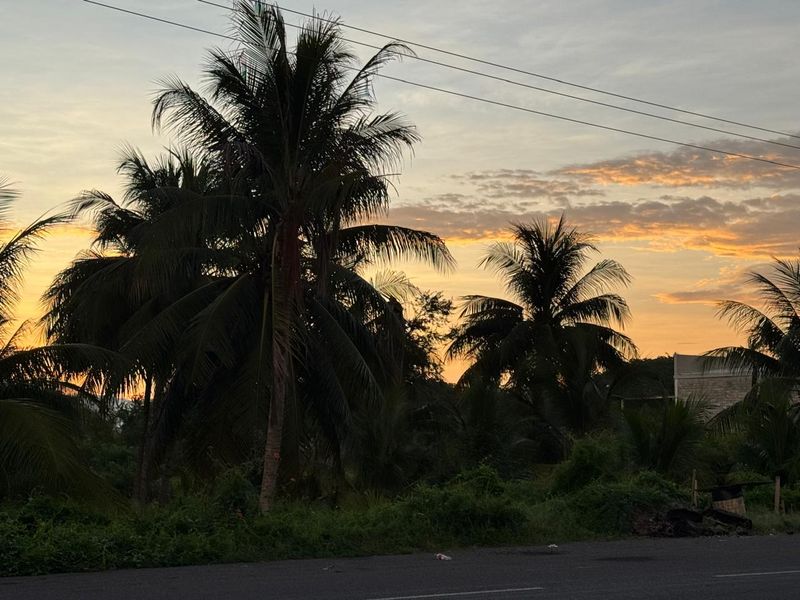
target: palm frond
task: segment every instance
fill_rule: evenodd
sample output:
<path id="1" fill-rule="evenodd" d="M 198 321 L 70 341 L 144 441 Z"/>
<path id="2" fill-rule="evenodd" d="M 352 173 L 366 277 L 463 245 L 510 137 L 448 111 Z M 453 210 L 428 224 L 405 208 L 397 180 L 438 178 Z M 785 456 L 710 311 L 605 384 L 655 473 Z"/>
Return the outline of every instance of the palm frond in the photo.
<path id="1" fill-rule="evenodd" d="M 387 298 L 395 298 L 402 302 L 404 302 L 419 294 L 420 292 L 419 288 L 411 282 L 409 278 L 404 272 L 389 270 L 383 270 L 374 274 L 369 281 L 373 288 L 383 296 Z"/>
<path id="2" fill-rule="evenodd" d="M 718 304 L 717 316 L 726 319 L 738 331 L 748 332 L 750 337 L 750 345 L 755 348 L 775 349 L 785 335 L 780 326 L 773 321 L 768 315 L 754 307 L 738 301 L 723 301 Z"/>
<path id="3" fill-rule="evenodd" d="M 312 300 L 310 304 L 313 313 L 318 319 L 320 330 L 333 355 L 337 356 L 336 366 L 337 376 L 343 387 L 350 390 L 357 397 L 361 397 L 363 402 L 370 403 L 378 402 L 382 396 L 381 388 L 363 356 L 352 340 L 331 313 L 318 301 Z"/>
<path id="4" fill-rule="evenodd" d="M 7 241 L 0 245 L 0 318 L 7 321 L 10 317 L 11 312 L 18 299 L 18 295 L 22 281 L 23 271 L 29 260 L 37 250 L 37 244 L 52 227 L 69 222 L 71 218 L 70 213 L 61 213 L 42 217 L 17 232 Z"/>
<path id="5" fill-rule="evenodd" d="M 97 499 L 103 496 L 110 497 L 111 493 L 108 485 L 88 468 L 75 443 L 75 436 L 69 421 L 58 413 L 41 405 L 29 398 L 6 398 L 0 398 L 0 460 L 6 489 L 17 491 L 33 485 L 42 487 L 52 492 L 63 492 L 86 499 Z"/>
<path id="6" fill-rule="evenodd" d="M 562 323 L 567 324 L 586 322 L 600 324 L 612 323 L 624 328 L 630 318 L 630 311 L 625 299 L 616 294 L 602 294 L 569 304 L 556 314 Z"/>
<path id="7" fill-rule="evenodd" d="M 362 225 L 342 229 L 337 236 L 337 248 L 340 255 L 355 261 L 378 262 L 389 262 L 406 259 L 418 260 L 443 272 L 450 272 L 455 266 L 455 261 L 441 238 L 431 233 L 393 225 Z"/>
<path id="8" fill-rule="evenodd" d="M 618 286 L 625 287 L 631 283 L 631 277 L 622 265 L 616 261 L 609 259 L 604 259 L 599 262 L 580 278 L 573 285 L 564 295 L 561 299 L 561 303 L 566 305 L 584 300 L 594 295 L 601 294 L 610 288 Z"/>
<path id="9" fill-rule="evenodd" d="M 8 217 L 8 213 L 14 201 L 18 200 L 19 193 L 5 177 L 0 177 L 0 223 L 5 225 Z"/>

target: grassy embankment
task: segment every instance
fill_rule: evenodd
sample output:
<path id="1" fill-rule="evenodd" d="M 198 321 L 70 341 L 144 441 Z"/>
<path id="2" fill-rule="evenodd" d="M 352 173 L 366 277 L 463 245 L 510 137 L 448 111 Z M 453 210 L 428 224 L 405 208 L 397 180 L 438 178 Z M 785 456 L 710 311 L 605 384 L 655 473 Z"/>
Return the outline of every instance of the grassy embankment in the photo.
<path id="1" fill-rule="evenodd" d="M 256 490 L 235 470 L 206 495 L 177 498 L 164 507 L 153 506 L 139 512 L 93 510 L 66 500 L 38 497 L 0 508 L 0 575 L 19 575 L 88 570 L 319 557 L 334 557 L 438 550 L 477 545 L 545 544 L 588 539 L 609 539 L 632 535 L 635 519 L 687 502 L 687 491 L 653 473 L 644 472 L 614 476 L 595 472 L 568 460 L 547 477 L 522 481 L 504 481 L 488 466 L 467 472 L 440 486 L 420 485 L 394 500 L 357 496 L 335 509 L 312 503 L 285 503 L 263 517 L 255 511 Z M 768 512 L 769 496 L 762 493 L 749 501 L 756 532 L 800 532 L 800 512 L 779 516 Z"/>

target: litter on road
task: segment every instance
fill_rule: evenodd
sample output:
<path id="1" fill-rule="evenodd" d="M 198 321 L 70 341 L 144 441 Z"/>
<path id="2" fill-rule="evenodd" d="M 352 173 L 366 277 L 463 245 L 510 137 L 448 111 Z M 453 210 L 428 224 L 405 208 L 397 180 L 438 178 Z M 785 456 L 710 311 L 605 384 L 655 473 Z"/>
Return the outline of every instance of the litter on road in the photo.
<path id="1" fill-rule="evenodd" d="M 452 560 L 452 557 L 449 556 L 441 553 L 438 553 L 433 557 L 437 560 L 448 561 Z"/>

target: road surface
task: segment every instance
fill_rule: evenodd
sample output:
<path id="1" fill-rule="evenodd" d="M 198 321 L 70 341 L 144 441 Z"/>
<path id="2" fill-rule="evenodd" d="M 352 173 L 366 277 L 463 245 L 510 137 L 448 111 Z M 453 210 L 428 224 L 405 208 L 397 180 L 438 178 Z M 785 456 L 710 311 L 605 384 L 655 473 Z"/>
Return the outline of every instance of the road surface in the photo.
<path id="1" fill-rule="evenodd" d="M 232 599 L 241 600 L 450 600 L 649 599 L 800 600 L 800 536 L 773 536 L 763 537 L 639 540 L 564 544 L 552 552 L 543 547 L 461 550 L 450 552 L 451 561 L 434 560 L 433 554 L 424 554 L 333 560 L 311 560 L 134 570 L 0 579 L 0 598 L 19 600 L 181 600 Z"/>

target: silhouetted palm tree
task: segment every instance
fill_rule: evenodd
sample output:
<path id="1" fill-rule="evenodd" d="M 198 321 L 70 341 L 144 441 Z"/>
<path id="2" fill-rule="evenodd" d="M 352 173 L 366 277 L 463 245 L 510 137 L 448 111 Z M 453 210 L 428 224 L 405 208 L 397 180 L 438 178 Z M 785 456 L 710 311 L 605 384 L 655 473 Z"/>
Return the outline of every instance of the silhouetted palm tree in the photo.
<path id="1" fill-rule="evenodd" d="M 38 219 L 0 244 L 0 333 L 4 338 L 0 348 L 0 474 L 3 491 L 23 491 L 30 487 L 41 487 L 51 490 L 67 491 L 79 495 L 90 496 L 103 487 L 102 482 L 88 470 L 80 457 L 75 439 L 75 425 L 83 411 L 92 405 L 91 398 L 76 385 L 69 383 L 69 378 L 92 364 L 110 364 L 106 353 L 78 345 L 59 345 L 37 348 L 23 347 L 24 338 L 31 333 L 27 322 L 13 329 L 13 309 L 16 304 L 25 266 L 36 249 L 36 244 L 51 227 L 69 220 L 69 214 L 57 214 Z M 8 232 L 8 211 L 17 195 L 4 180 L 0 179 L 0 228 Z"/>
<path id="2" fill-rule="evenodd" d="M 739 331 L 747 334 L 747 345 L 721 348 L 711 351 L 709 355 L 722 361 L 725 366 L 739 371 L 752 373 L 756 380 L 764 377 L 785 379 L 788 383 L 800 381 L 800 260 L 775 259 L 770 275 L 752 271 L 747 274 L 747 282 L 759 297 L 763 306 L 759 308 L 740 301 L 728 300 L 720 302 L 718 315 L 726 319 Z"/>
<path id="3" fill-rule="evenodd" d="M 722 429 L 737 429 L 745 432 L 747 459 L 757 468 L 767 471 L 785 484 L 800 474 L 800 409 L 795 401 L 800 387 L 800 260 L 780 259 L 775 258 L 770 273 L 748 272 L 747 279 L 761 301 L 761 308 L 743 302 L 728 300 L 720 303 L 718 314 L 729 321 L 737 330 L 747 334 L 747 345 L 718 348 L 707 354 L 728 368 L 752 375 L 754 386 L 745 398 L 722 411 L 714 417 L 715 424 Z M 776 488 L 776 501 L 781 495 Z"/>
<path id="4" fill-rule="evenodd" d="M 85 343 L 127 354 L 130 361 L 133 381 L 108 378 L 109 373 L 94 373 L 104 386 L 103 394 L 113 396 L 120 392 L 120 385 L 144 383 L 142 437 L 139 450 L 134 497 L 145 502 L 152 422 L 151 399 L 157 406 L 174 371 L 175 340 L 157 349 L 150 347 L 144 353 L 132 342 L 139 330 L 157 314 L 203 282 L 201 261 L 191 256 L 183 257 L 183 269 L 173 274 L 165 285 L 154 284 L 141 265 L 141 247 L 147 243 L 149 227 L 179 204 L 190 202 L 197 196 L 214 192 L 222 180 L 209 162 L 185 149 L 171 151 L 151 165 L 136 149 L 126 148 L 118 170 L 126 178 L 123 202 L 118 203 L 106 193 L 95 190 L 82 194 L 74 203 L 75 213 L 91 215 L 96 232 L 93 249 L 83 253 L 58 275 L 43 297 L 49 308 L 43 318 L 49 340 L 54 343 Z"/>
<path id="5" fill-rule="evenodd" d="M 367 261 L 413 256 L 446 268 L 453 262 L 440 238 L 427 233 L 393 226 L 362 225 L 387 208 L 389 187 L 384 169 L 399 162 L 402 150 L 418 139 L 414 129 L 394 113 L 375 115 L 371 81 L 376 70 L 405 49 L 390 44 L 358 69 L 342 41 L 337 24 L 312 19 L 298 35 L 294 50 L 289 50 L 283 20 L 278 10 L 261 2 L 238 2 L 232 16 L 239 43 L 234 52 L 213 51 L 206 73 L 210 92 L 208 100 L 177 79 L 166 82 L 155 103 L 153 122 L 173 130 L 185 144 L 207 153 L 231 182 L 231 194 L 207 197 L 196 204 L 178 209 L 153 230 L 148 268 L 154 278 L 175 268 L 163 260 L 166 246 L 188 247 L 199 232 L 212 259 L 216 299 L 194 316 L 187 331 L 185 347 L 193 349 L 181 376 L 204 398 L 212 394 L 217 405 L 233 390 L 267 398 L 269 407 L 260 506 L 266 511 L 274 495 L 282 451 L 291 450 L 283 441 L 286 406 L 296 416 L 295 398 L 299 384 L 312 383 L 328 396 L 323 412 L 338 406 L 339 420 L 346 419 L 346 403 L 358 397 L 379 397 L 381 387 L 370 364 L 381 363 L 368 327 L 352 310 L 367 301 L 377 308 L 388 301 L 369 287 L 357 269 Z M 164 328 L 176 325 L 166 316 L 159 321 Z"/>
<path id="6" fill-rule="evenodd" d="M 463 380 L 487 376 L 522 393 L 540 406 L 550 404 L 560 409 L 572 428 L 583 429 L 587 424 L 592 399 L 602 399 L 602 393 L 594 387 L 593 376 L 598 370 L 618 366 L 625 358 L 636 354 L 636 348 L 629 338 L 613 327 L 623 327 L 629 316 L 628 305 L 622 297 L 608 291 L 612 286 L 626 286 L 631 278 L 618 262 L 606 259 L 585 270 L 590 252 L 596 251 L 590 237 L 567 227 L 563 217 L 557 222 L 538 221 L 528 225 L 520 224 L 512 226 L 513 242 L 496 242 L 491 247 L 480 265 L 498 272 L 513 300 L 481 296 L 467 296 L 461 315 L 462 323 L 455 332 L 448 355 L 472 358 L 475 363 L 464 373 Z"/>

